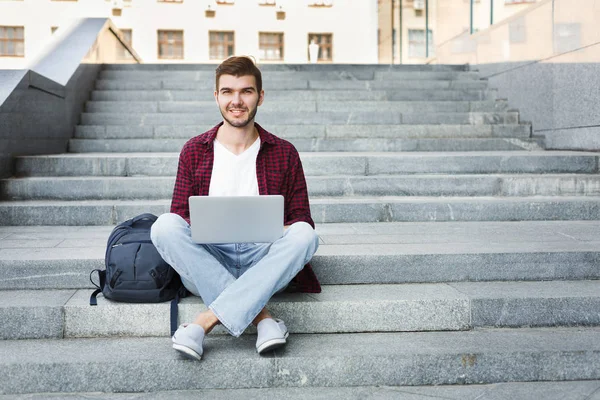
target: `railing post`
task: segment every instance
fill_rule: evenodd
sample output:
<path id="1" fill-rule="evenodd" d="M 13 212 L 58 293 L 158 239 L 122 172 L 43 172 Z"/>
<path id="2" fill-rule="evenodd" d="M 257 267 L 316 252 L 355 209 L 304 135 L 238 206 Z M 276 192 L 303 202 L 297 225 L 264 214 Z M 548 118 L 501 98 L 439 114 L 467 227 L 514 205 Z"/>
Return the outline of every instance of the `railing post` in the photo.
<path id="1" fill-rule="evenodd" d="M 400 0 L 399 5 L 399 64 L 403 63 L 402 59 L 403 55 L 402 53 L 403 51 L 403 9 L 402 5 L 403 0 Z"/>
<path id="2" fill-rule="evenodd" d="M 394 14 L 393 12 L 395 0 L 391 0 L 391 13 L 390 11 L 391 19 L 391 60 L 390 64 L 393 65 L 394 63 L 394 52 L 395 48 L 394 47 L 394 41 L 395 37 L 394 32 Z"/>
<path id="3" fill-rule="evenodd" d="M 429 56 L 429 34 L 428 36 L 429 28 L 429 10 L 428 3 L 429 5 L 429 0 L 425 0 L 425 9 L 426 17 L 425 15 L 426 23 L 425 35 L 426 37 L 426 58 L 430 57 Z"/>
<path id="4" fill-rule="evenodd" d="M 473 24 L 474 10 L 474 0 L 470 0 L 470 34 L 473 34 L 474 30 Z"/>

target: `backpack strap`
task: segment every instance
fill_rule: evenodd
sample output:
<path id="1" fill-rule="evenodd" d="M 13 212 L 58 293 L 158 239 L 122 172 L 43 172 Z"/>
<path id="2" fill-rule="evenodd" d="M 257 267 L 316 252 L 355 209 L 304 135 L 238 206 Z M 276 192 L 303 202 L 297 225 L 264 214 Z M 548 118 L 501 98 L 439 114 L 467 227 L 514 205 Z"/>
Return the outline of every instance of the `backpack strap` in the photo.
<path id="1" fill-rule="evenodd" d="M 106 271 L 97 269 L 95 269 L 91 271 L 90 276 L 90 280 L 93 285 L 97 288 L 92 294 L 90 298 L 90 306 L 96 306 L 97 304 L 97 296 L 103 289 L 105 285 L 106 277 Z M 92 275 L 94 272 L 98 272 L 99 280 L 99 285 L 95 283 L 92 279 Z"/>
<path id="2" fill-rule="evenodd" d="M 90 306 L 97 306 L 97 298 L 96 298 L 99 293 L 101 293 L 101 289 L 96 289 L 92 294 L 90 297 L 90 303 L 89 301 Z"/>
<path id="3" fill-rule="evenodd" d="M 188 296 L 188 291 L 182 284 L 181 289 L 177 291 L 175 298 L 171 301 L 170 310 L 170 324 L 171 336 L 173 336 L 178 326 L 178 304 L 181 298 Z"/>
<path id="4" fill-rule="evenodd" d="M 179 292 L 178 292 L 173 300 L 171 300 L 170 309 L 170 334 L 172 337 L 177 329 L 178 319 L 178 303 L 180 299 Z"/>
<path id="5" fill-rule="evenodd" d="M 142 220 L 149 220 L 153 222 L 157 220 L 157 216 L 153 214 L 149 213 L 145 213 L 137 216 L 123 223 L 124 225 L 125 223 L 129 226 L 131 226 Z"/>

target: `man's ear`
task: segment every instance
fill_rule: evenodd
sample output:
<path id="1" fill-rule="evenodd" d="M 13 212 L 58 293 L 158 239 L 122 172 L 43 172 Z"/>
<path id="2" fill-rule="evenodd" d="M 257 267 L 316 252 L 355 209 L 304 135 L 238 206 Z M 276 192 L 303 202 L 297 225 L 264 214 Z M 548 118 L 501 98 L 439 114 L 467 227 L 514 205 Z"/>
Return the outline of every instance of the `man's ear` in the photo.
<path id="1" fill-rule="evenodd" d="M 258 106 L 261 106 L 264 100 L 264 90 L 261 90 L 260 95 L 259 93 L 259 97 Z"/>
<path id="2" fill-rule="evenodd" d="M 215 101 L 216 101 L 218 105 L 218 92 L 216 89 L 213 94 L 214 94 Z"/>

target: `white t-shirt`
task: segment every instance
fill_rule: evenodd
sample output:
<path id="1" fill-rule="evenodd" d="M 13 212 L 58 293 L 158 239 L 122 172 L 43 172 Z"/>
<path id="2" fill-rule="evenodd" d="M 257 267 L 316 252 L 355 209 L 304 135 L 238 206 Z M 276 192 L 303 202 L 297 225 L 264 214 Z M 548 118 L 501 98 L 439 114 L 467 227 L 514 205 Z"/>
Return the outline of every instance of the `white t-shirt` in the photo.
<path id="1" fill-rule="evenodd" d="M 209 190 L 209 196 L 246 196 L 259 195 L 256 171 L 256 160 L 260 146 L 260 138 L 257 138 L 254 143 L 241 154 L 236 155 L 215 139 L 214 142 L 214 160 Z"/>

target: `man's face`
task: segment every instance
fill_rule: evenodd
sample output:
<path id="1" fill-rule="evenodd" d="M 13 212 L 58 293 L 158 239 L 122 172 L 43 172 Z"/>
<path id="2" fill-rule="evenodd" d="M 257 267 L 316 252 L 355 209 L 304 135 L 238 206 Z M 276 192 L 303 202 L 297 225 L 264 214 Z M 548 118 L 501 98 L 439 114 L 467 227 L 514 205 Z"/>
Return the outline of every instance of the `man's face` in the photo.
<path id="1" fill-rule="evenodd" d="M 237 77 L 232 75 L 222 75 L 219 79 L 219 85 L 218 89 L 214 94 L 221 113 L 226 123 L 234 127 L 242 128 L 254 121 L 258 106 L 262 104 L 264 96 L 264 91 L 257 92 L 255 77 L 252 75 L 241 76 Z"/>

